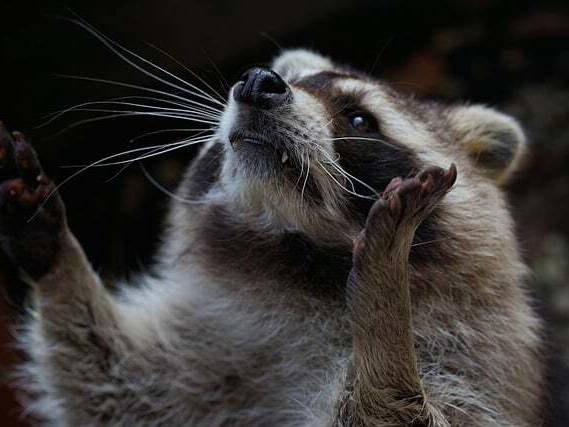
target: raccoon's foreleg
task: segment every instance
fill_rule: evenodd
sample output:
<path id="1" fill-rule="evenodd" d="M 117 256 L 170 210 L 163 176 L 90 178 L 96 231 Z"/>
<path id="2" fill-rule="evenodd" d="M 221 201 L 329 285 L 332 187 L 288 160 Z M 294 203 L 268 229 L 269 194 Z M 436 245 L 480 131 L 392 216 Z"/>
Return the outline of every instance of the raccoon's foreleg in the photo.
<path id="1" fill-rule="evenodd" d="M 87 260 L 80 246 L 67 227 L 64 205 L 54 189 L 54 185 L 44 174 L 33 150 L 21 133 L 10 134 L 0 122 L 0 244 L 34 289 L 38 319 L 32 322 L 32 339 L 28 345 L 36 366 L 35 371 L 46 376 L 39 381 L 48 384 L 52 399 L 62 402 L 70 421 L 85 417 L 90 408 L 94 411 L 86 417 L 94 421 L 109 415 L 108 411 L 117 409 L 108 398 L 112 397 L 113 381 L 111 370 L 114 362 L 121 359 L 121 354 L 130 343 L 121 327 L 116 307 Z"/>
<path id="2" fill-rule="evenodd" d="M 347 286 L 347 298 L 353 325 L 354 360 L 348 380 L 349 385 L 339 405 L 338 424 L 344 426 L 395 426 L 449 426 L 448 422 L 438 409 L 431 405 L 422 387 L 418 372 L 412 329 L 412 318 L 408 277 L 408 259 L 415 231 L 419 225 L 430 213 L 455 182 L 456 178 L 456 169 L 453 164 L 448 171 L 438 168 L 431 168 L 410 179 L 394 178 L 369 213 L 365 227 L 355 243 L 352 269 Z"/>

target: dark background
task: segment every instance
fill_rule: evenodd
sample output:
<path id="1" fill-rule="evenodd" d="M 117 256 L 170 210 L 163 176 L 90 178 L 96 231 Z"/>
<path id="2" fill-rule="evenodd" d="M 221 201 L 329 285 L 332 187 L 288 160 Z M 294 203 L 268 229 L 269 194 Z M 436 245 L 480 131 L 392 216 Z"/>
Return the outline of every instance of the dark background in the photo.
<path id="1" fill-rule="evenodd" d="M 116 86 L 59 78 L 55 74 L 70 74 L 115 80 L 156 88 L 164 88 L 124 63 L 78 26 L 62 19 L 79 14 L 102 32 L 140 54 L 194 82 L 191 75 L 149 45 L 158 46 L 188 66 L 222 92 L 249 66 L 267 63 L 280 47 L 309 47 L 389 81 L 402 91 L 449 102 L 463 100 L 484 103 L 510 112 L 522 121 L 531 139 L 532 153 L 524 170 L 508 188 L 525 257 L 535 271 L 530 284 L 537 308 L 547 321 L 546 354 L 551 380 L 551 408 L 546 415 L 556 427 L 569 425 L 569 7 L 567 1 L 516 1 L 494 0 L 430 1 L 359 0 L 213 1 L 170 0 L 37 2 L 0 0 L 0 118 L 13 128 L 30 134 L 49 174 L 59 182 L 74 171 L 64 165 L 85 164 L 133 147 L 167 141 L 163 135 L 129 144 L 131 138 L 153 130 L 183 127 L 184 123 L 166 119 L 124 118 L 85 124 L 61 133 L 67 126 L 95 114 L 72 113 L 48 126 L 38 128 L 47 114 L 79 103 L 136 94 Z M 147 266 L 159 234 L 167 197 L 152 185 L 137 166 L 131 166 L 116 177 L 117 168 L 90 169 L 65 185 L 61 191 L 67 206 L 70 224 L 92 261 L 105 278 L 124 277 Z M 18 318 L 26 290 L 5 258 L 0 255 L 0 287 L 6 298 L 0 297 L 0 383 L 18 356 L 11 346 L 8 325 Z M 144 162 L 148 170 L 164 187 L 173 188 L 188 160 L 196 153 L 192 148 Z M 19 425 L 22 421 L 7 385 L 0 384 L 0 426 Z"/>

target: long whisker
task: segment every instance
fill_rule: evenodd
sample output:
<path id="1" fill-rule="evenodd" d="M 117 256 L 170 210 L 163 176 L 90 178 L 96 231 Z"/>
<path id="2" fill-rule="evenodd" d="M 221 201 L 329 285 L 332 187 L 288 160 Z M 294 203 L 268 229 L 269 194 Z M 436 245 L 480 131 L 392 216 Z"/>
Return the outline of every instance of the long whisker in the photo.
<path id="1" fill-rule="evenodd" d="M 375 198 L 374 197 L 362 195 L 354 191 L 352 191 L 347 188 L 338 181 L 324 166 L 323 168 L 324 172 L 329 175 L 332 180 L 341 187 L 344 191 L 357 197 L 373 200 L 375 200 Z"/>
<path id="2" fill-rule="evenodd" d="M 141 147 L 114 154 L 102 160 L 115 158 L 121 156 L 139 152 L 144 151 L 150 151 L 156 149 L 161 149 L 167 147 L 167 146 L 178 145 L 185 143 L 187 141 L 176 142 L 167 144 L 155 145 L 151 146 Z M 64 168 L 70 168 L 85 167 L 89 165 L 65 165 Z M 96 166 L 100 162 L 96 162 L 92 165 Z"/>
<path id="3" fill-rule="evenodd" d="M 187 103 L 192 100 L 188 100 L 185 102 L 179 102 L 165 99 L 161 98 L 151 97 L 147 97 L 139 95 L 134 96 L 126 97 L 125 98 L 153 100 L 153 101 L 171 104 L 172 105 L 176 105 L 184 108 L 203 109 L 204 111 L 208 111 L 212 113 L 212 114 L 216 114 L 221 115 L 222 111 L 207 105 L 203 104 L 193 101 L 196 106 Z"/>
<path id="4" fill-rule="evenodd" d="M 304 180 L 303 186 L 301 192 L 301 199 L 304 200 L 304 194 L 307 183 L 309 177 L 310 171 L 310 156 L 308 156 L 306 157 L 307 163 L 307 167 L 306 176 Z"/>
<path id="5" fill-rule="evenodd" d="M 88 123 L 95 122 L 117 118 L 136 115 L 128 112 L 117 114 L 112 114 L 105 116 L 101 117 L 97 117 L 81 120 L 73 123 L 67 126 L 58 132 L 46 138 L 54 138 L 66 132 L 71 129 Z M 197 131 L 210 130 L 209 128 L 207 129 L 191 129 L 191 131 Z M 176 119 L 180 117 L 172 117 Z"/>
<path id="6" fill-rule="evenodd" d="M 154 108 L 157 111 L 140 111 L 118 110 L 103 109 L 81 108 L 81 106 L 98 105 L 102 105 L 111 104 L 107 102 L 90 102 L 59 111 L 56 115 L 38 126 L 41 127 L 45 127 L 65 114 L 72 112 L 97 112 L 120 113 L 136 113 L 141 115 L 154 113 L 158 113 L 161 111 L 168 113 L 168 117 L 178 116 L 187 117 L 194 117 L 196 118 L 212 120 L 214 124 L 218 124 L 218 117 L 198 112 L 188 111 L 177 109 L 171 109 L 138 104 L 128 103 L 122 103 L 116 102 L 112 104 L 122 106 L 149 108 L 148 109 Z M 165 117 L 165 114 L 159 114 Z"/>
<path id="7" fill-rule="evenodd" d="M 295 184 L 295 188 L 297 187 L 299 183 L 302 178 L 304 169 L 304 152 L 303 150 L 300 154 L 300 161 L 301 169 L 297 180 Z"/>
<path id="8" fill-rule="evenodd" d="M 87 165 L 68 165 L 64 167 L 103 167 L 119 165 L 133 162 L 156 156 L 181 148 L 191 145 L 204 142 L 211 139 L 211 135 L 194 139 L 186 139 L 177 142 L 160 145 L 137 148 L 114 154 L 98 162 Z M 151 154 L 143 154 L 142 156 L 131 159 L 124 160 L 113 162 L 103 162 L 103 161 L 128 155 L 139 151 L 149 151 Z"/>
<path id="9" fill-rule="evenodd" d="M 337 170 L 340 174 L 345 176 L 349 181 L 351 184 L 353 192 L 355 189 L 352 179 L 353 180 L 359 183 L 369 190 L 377 197 L 379 196 L 379 193 L 372 187 L 363 181 L 357 178 L 345 171 L 342 167 L 335 163 L 331 163 L 332 167 Z M 375 197 L 365 196 L 367 198 L 373 198 Z"/>
<path id="10" fill-rule="evenodd" d="M 117 157 L 125 154 L 123 153 L 119 153 L 113 155 L 107 156 L 83 167 L 65 179 L 57 185 L 54 188 L 45 198 L 39 206 L 37 212 L 27 221 L 31 222 L 37 215 L 49 200 L 60 190 L 62 186 L 66 184 L 80 174 L 91 168 Z M 159 155 L 197 143 L 206 141 L 209 139 L 203 139 L 205 140 L 186 142 L 174 143 L 169 146 L 176 145 L 172 148 L 166 149 L 154 155 Z M 122 162 L 113 162 L 116 164 L 126 164 L 124 163 L 140 160 L 147 157 L 144 156 L 133 160 Z M 145 148 L 135 149 L 136 150 L 141 150 Z M 112 165 L 113 163 L 108 163 L 108 165 Z"/>
<path id="11" fill-rule="evenodd" d="M 131 162 L 126 164 L 119 169 L 120 170 L 104 182 L 107 183 L 114 179 L 118 176 L 134 163 L 135 159 Z M 164 145 L 159 145 L 161 146 L 157 146 L 158 148 L 149 151 L 149 153 L 154 153 L 158 151 L 164 147 Z M 74 167 L 72 166 L 63 166 L 66 167 Z M 150 147 L 144 147 L 147 148 L 152 148 Z"/>
<path id="12" fill-rule="evenodd" d="M 219 81 L 221 82 L 222 86 L 224 85 L 228 91 L 231 89 L 231 86 L 221 72 L 221 71 L 217 66 L 213 60 L 204 51 L 208 60 L 208 61 L 214 70 L 218 75 L 219 77 Z"/>
<path id="13" fill-rule="evenodd" d="M 105 183 L 108 183 L 115 179 L 120 175 L 128 168 L 132 165 L 129 164 L 125 164 L 127 165 L 122 166 L 119 170 L 106 180 L 105 179 Z"/>
<path id="14" fill-rule="evenodd" d="M 197 79 L 209 89 L 216 95 L 217 95 L 222 102 L 225 102 L 225 98 L 205 80 L 196 73 L 170 54 L 157 46 L 150 43 L 148 45 L 161 53 L 180 66 L 186 71 L 192 75 L 193 77 Z"/>
<path id="15" fill-rule="evenodd" d="M 48 137 L 49 138 L 54 138 L 74 128 L 88 123 L 102 121 L 120 117 L 131 116 L 131 114 L 127 113 L 120 114 L 113 114 L 101 117 L 98 117 L 81 120 L 73 123 L 60 130 L 60 131 Z"/>
<path id="16" fill-rule="evenodd" d="M 204 142 L 208 141 L 210 138 L 205 139 L 193 141 L 184 141 L 184 143 L 180 143 L 173 147 L 172 148 L 172 144 L 167 145 L 165 149 L 140 156 L 133 159 L 129 159 L 121 161 L 103 163 L 92 166 L 93 167 L 102 167 L 113 166 L 131 163 L 137 161 L 139 161 L 164 154 L 182 148 Z"/>
<path id="17" fill-rule="evenodd" d="M 71 111 L 82 112 L 111 113 L 116 116 L 152 116 L 168 118 L 173 118 L 181 120 L 206 124 L 212 125 L 216 125 L 219 123 L 210 119 L 204 119 L 199 116 L 195 116 L 190 114 L 186 114 L 173 112 L 168 114 L 160 112 L 144 111 L 113 110 L 107 109 L 76 109 Z"/>
<path id="18" fill-rule="evenodd" d="M 350 181 L 353 180 L 359 183 L 372 192 L 376 197 L 379 196 L 378 191 L 363 181 L 357 178 L 350 174 L 343 168 L 339 165 L 338 159 L 336 160 L 332 159 L 328 152 L 321 147 L 321 146 L 314 142 L 313 146 L 323 154 L 327 159 L 330 165 L 342 175 Z M 351 183 L 353 191 L 355 192 L 355 188 L 353 187 L 353 183 Z M 326 168 L 323 166 L 324 170 Z"/>
<path id="19" fill-rule="evenodd" d="M 68 20 L 74 23 L 89 32 L 114 53 L 126 62 L 141 72 L 149 76 L 162 83 L 179 90 L 221 106 L 225 104 L 214 98 L 206 92 L 196 86 L 189 83 L 177 76 L 165 70 L 146 59 L 138 55 L 94 29 L 91 25 L 75 19 Z M 162 78 L 154 74 L 137 64 L 120 51 L 127 53 L 180 82 L 197 91 L 197 93 L 189 90 L 176 84 Z"/>
<path id="20" fill-rule="evenodd" d="M 145 108 L 152 109 L 156 110 L 151 112 L 159 112 L 163 111 L 170 114 L 177 115 L 192 117 L 201 117 L 206 118 L 217 121 L 218 121 L 220 117 L 209 114 L 204 113 L 197 111 L 188 110 L 180 109 L 175 109 L 160 107 L 150 106 L 141 104 L 127 103 L 115 103 L 115 105 L 122 106 L 129 106 Z M 75 108 L 68 111 L 86 111 Z M 147 112 L 143 110 L 139 113 L 144 113 Z M 110 113 L 115 111 L 109 110 Z"/>
<path id="21" fill-rule="evenodd" d="M 133 138 L 129 140 L 129 143 L 134 143 L 134 142 L 147 137 L 150 136 L 164 133 L 175 132 L 197 132 L 195 136 L 201 135 L 205 132 L 212 130 L 209 128 L 196 129 L 184 128 L 173 128 L 171 129 L 162 129 L 149 132 L 140 135 Z"/>
<path id="22" fill-rule="evenodd" d="M 351 191 L 355 193 L 355 187 L 353 181 L 347 175 L 347 171 L 345 174 L 343 168 L 337 163 L 340 157 L 337 152 L 337 159 L 331 159 L 326 151 L 320 147 L 318 143 L 313 143 L 316 149 L 317 149 L 329 160 L 325 162 L 331 166 L 342 175 L 351 186 Z M 324 162 L 319 161 L 319 164 L 324 167 L 323 164 Z"/>
<path id="23" fill-rule="evenodd" d="M 119 110 L 99 108 L 76 108 L 69 111 L 82 112 L 96 112 L 119 113 L 126 113 L 142 115 L 157 115 L 170 118 L 172 117 L 179 118 L 202 118 L 210 120 L 210 124 L 217 124 L 217 121 L 206 116 L 202 116 L 194 113 L 177 111 L 167 110 L 163 112 L 159 110 L 155 111 L 147 111 L 125 110 Z"/>
<path id="24" fill-rule="evenodd" d="M 55 74 L 56 76 L 64 78 L 102 83 L 123 87 L 140 90 L 142 91 L 160 94 L 187 103 L 200 106 L 202 108 L 210 110 L 213 112 L 220 113 L 221 110 L 181 96 L 167 92 L 138 85 L 122 82 L 99 78 L 62 74 Z"/>
<path id="25" fill-rule="evenodd" d="M 129 100 L 149 100 L 160 104 L 155 106 L 147 104 L 141 104 L 148 108 L 158 107 L 162 104 L 174 105 L 180 107 L 188 111 L 194 111 L 212 115 L 212 116 L 221 117 L 221 112 L 214 110 L 208 110 L 201 107 L 197 107 L 189 104 L 156 97 L 138 96 L 125 96 L 123 97 L 112 98 L 105 100 L 85 102 L 68 108 L 50 113 L 43 117 L 47 119 L 56 116 L 60 116 L 75 108 L 99 104 L 119 104 L 124 101 Z"/>
<path id="26" fill-rule="evenodd" d="M 451 236 L 447 236 L 442 238 L 430 240 L 429 241 L 419 242 L 411 245 L 411 247 L 423 246 L 424 245 L 440 242 L 444 241 L 455 238 Z"/>
<path id="27" fill-rule="evenodd" d="M 46 126 L 68 112 L 81 112 L 106 113 L 104 117 L 96 117 L 78 121 L 65 128 L 63 131 L 82 124 L 121 117 L 138 116 L 149 116 L 169 118 L 217 126 L 226 101 L 216 90 L 203 79 L 164 51 L 155 46 L 151 46 L 181 66 L 208 89 L 212 91 L 213 95 L 121 45 L 102 33 L 79 17 L 78 19 L 66 19 L 87 31 L 112 52 L 136 70 L 167 86 L 176 90 L 174 93 L 129 83 L 97 78 L 67 75 L 61 75 L 61 77 L 107 84 L 138 90 L 160 96 L 128 96 L 108 100 L 87 102 L 47 115 L 48 120 L 39 127 Z M 213 135 L 202 135 L 198 134 L 177 142 L 133 149 L 107 156 L 87 165 L 79 166 L 79 170 L 73 173 L 56 186 L 39 205 L 40 210 L 61 187 L 89 168 L 122 165 L 119 174 L 132 163 L 160 155 L 192 145 L 210 141 Z M 195 132 L 195 129 L 168 129 L 145 133 L 132 141 L 157 133 L 174 131 Z M 141 164 L 145 176 L 158 188 L 175 198 L 177 197 L 157 183 Z M 192 99 L 177 94 L 178 91 L 188 94 Z M 203 134 L 211 129 L 197 129 Z M 32 221 L 37 213 L 27 221 Z M 153 103 L 143 102 L 149 100 Z"/>
<path id="28" fill-rule="evenodd" d="M 200 200 L 191 200 L 183 198 L 179 196 L 171 191 L 167 189 L 156 180 L 148 171 L 141 161 L 138 164 L 142 171 L 144 175 L 150 183 L 160 191 L 172 198 L 182 203 L 193 204 L 203 204 L 204 202 Z"/>
<path id="29" fill-rule="evenodd" d="M 68 108 L 51 113 L 47 116 L 52 116 L 51 121 L 52 121 L 64 114 L 78 108 L 95 105 L 119 105 L 134 106 L 144 108 L 162 110 L 175 112 L 175 111 L 195 113 L 217 119 L 221 116 L 221 114 L 212 112 L 198 108 L 179 104 L 182 108 L 165 107 L 158 105 L 143 104 L 131 102 L 127 102 L 116 100 L 104 100 L 100 101 L 94 101 L 82 103 Z"/>

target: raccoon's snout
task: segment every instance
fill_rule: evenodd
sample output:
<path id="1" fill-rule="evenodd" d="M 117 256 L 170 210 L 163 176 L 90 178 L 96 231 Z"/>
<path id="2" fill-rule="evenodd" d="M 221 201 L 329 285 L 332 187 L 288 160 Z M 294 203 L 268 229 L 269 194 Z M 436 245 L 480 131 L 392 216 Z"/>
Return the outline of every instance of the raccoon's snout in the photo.
<path id="1" fill-rule="evenodd" d="M 256 67 L 250 69 L 243 74 L 233 90 L 233 96 L 235 101 L 254 106 L 263 109 L 271 109 L 283 105 L 290 99 L 291 93 L 289 88 L 285 81 L 274 71 L 264 68 Z"/>

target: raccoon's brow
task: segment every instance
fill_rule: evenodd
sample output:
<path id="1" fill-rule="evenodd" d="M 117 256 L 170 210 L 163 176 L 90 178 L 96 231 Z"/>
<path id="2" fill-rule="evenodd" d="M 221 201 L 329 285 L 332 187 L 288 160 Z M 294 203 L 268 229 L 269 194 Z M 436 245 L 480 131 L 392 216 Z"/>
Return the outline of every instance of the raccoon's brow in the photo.
<path id="1" fill-rule="evenodd" d="M 341 90 L 337 83 L 341 81 L 362 82 L 366 81 L 362 77 L 352 73 L 332 71 L 324 71 L 303 78 L 297 82 L 292 84 L 293 86 L 307 92 L 311 95 L 320 100 L 323 106 L 328 109 L 331 116 L 335 116 L 336 114 L 349 108 L 354 108 L 361 107 L 368 92 L 363 84 L 363 90 Z"/>

